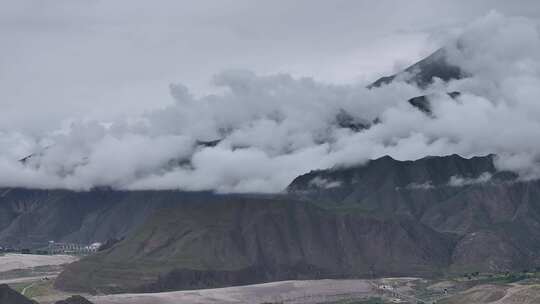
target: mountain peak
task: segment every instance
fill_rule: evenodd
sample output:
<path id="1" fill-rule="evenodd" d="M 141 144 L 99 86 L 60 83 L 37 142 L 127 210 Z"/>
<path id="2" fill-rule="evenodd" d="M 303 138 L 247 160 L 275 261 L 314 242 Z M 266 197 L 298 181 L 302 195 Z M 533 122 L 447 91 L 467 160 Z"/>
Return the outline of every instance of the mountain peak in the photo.
<path id="1" fill-rule="evenodd" d="M 422 88 L 426 87 L 433 82 L 433 78 L 439 78 L 446 81 L 463 78 L 464 74 L 462 70 L 458 67 L 447 62 L 447 52 L 445 48 L 440 48 L 432 54 L 401 71 L 393 75 L 381 77 L 377 80 L 368 86 L 368 88 L 376 88 L 391 83 L 397 78 L 403 78 L 404 82 L 415 84 Z"/>

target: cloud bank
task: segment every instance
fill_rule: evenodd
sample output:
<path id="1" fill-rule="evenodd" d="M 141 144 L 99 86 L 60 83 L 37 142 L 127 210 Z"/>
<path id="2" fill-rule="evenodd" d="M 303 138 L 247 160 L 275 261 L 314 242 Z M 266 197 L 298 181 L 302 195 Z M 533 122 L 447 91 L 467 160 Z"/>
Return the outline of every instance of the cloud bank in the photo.
<path id="1" fill-rule="evenodd" d="M 446 46 L 449 62 L 458 66 L 471 77 L 445 83 L 437 80 L 424 90 L 400 80 L 379 88 L 367 89 L 364 84 L 348 85 L 332 85 L 286 74 L 258 75 L 248 71 L 227 71 L 214 76 L 213 83 L 223 89 L 219 94 L 196 97 L 182 84 L 170 85 L 170 92 L 175 100 L 175 104 L 137 116 L 115 121 L 70 121 L 61 129 L 40 136 L 8 129 L 0 130 L 0 187 L 65 188 L 83 190 L 104 186 L 122 189 L 158 189 L 213 190 L 221 192 L 280 192 L 298 175 L 314 169 L 360 164 L 386 154 L 398 159 L 415 159 L 430 155 L 444 155 L 456 153 L 466 156 L 498 154 L 497 166 L 501 169 L 516 171 L 526 178 L 536 178 L 540 173 L 540 52 L 540 30 L 536 20 L 508 17 L 493 12 L 463 28 Z M 427 116 L 406 102 L 409 98 L 429 93 L 433 116 Z M 454 91 L 462 92 L 455 100 L 444 93 Z"/>

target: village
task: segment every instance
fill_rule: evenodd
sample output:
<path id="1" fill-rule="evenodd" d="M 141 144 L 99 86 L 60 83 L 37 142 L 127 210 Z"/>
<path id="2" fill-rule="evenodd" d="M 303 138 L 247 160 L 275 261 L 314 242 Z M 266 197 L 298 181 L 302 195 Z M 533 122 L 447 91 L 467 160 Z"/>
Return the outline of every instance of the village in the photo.
<path id="1" fill-rule="evenodd" d="M 36 249 L 25 248 L 21 248 L 6 246 L 0 246 L 0 254 L 11 253 L 27 254 L 46 255 L 71 255 L 82 256 L 92 254 L 98 252 L 102 246 L 102 243 L 96 242 L 89 244 L 83 244 L 64 242 L 57 242 L 50 240 L 47 245 L 40 247 Z"/>

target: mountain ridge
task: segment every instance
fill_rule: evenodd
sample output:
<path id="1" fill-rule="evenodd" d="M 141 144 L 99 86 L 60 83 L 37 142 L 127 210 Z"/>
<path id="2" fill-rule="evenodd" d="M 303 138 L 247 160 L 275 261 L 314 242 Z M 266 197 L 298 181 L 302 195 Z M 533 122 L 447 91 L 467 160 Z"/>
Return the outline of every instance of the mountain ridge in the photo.
<path id="1" fill-rule="evenodd" d="M 263 197 L 251 196 L 209 196 L 200 201 L 181 200 L 157 210 L 128 237 L 109 249 L 70 265 L 57 281 L 57 288 L 79 291 L 105 290 L 109 292 L 138 291 L 157 291 L 217 287 L 279 280 L 336 277 L 365 277 L 395 275 L 437 276 L 468 271 L 501 271 L 533 267 L 540 262 L 540 221 L 540 181 L 521 181 L 495 169 L 492 155 L 467 159 L 456 155 L 443 157 L 428 157 L 413 161 L 400 161 L 384 157 L 353 168 L 313 171 L 291 182 L 289 195 Z M 342 186 L 315 188 L 315 194 L 308 181 L 326 174 L 342 179 Z M 428 178 L 433 179 L 430 187 L 405 187 L 416 181 L 424 183 Z M 461 184 L 448 185 L 455 172 L 464 177 Z M 487 172 L 492 175 L 490 179 L 479 179 Z M 364 176 L 353 183 L 349 181 Z"/>

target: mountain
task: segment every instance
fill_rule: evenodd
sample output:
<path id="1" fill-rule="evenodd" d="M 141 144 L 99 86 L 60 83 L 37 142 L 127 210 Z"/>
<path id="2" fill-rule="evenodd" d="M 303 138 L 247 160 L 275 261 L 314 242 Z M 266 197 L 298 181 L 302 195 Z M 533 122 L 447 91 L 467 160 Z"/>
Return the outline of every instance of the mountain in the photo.
<path id="1" fill-rule="evenodd" d="M 80 192 L 64 190 L 48 190 L 11 188 L 9 189 L 0 189 L 0 247 L 31 248 L 35 249 L 46 246 L 50 240 L 61 242 L 72 242 L 82 244 L 90 244 L 96 242 L 104 243 L 110 240 L 117 240 L 124 237 L 137 227 L 156 209 L 177 201 L 179 196 L 195 200 L 199 197 L 207 197 L 207 193 L 168 191 L 113 191 L 109 189 L 98 189 Z"/>
<path id="2" fill-rule="evenodd" d="M 540 247 L 537 243 L 540 239 L 540 181 L 519 181 L 514 173 L 497 171 L 493 164 L 494 155 L 467 159 L 454 155 L 443 157 L 429 157 L 414 161 L 399 161 L 386 157 L 370 162 L 366 165 L 351 168 L 314 171 L 297 178 L 289 186 L 288 191 L 299 199 L 310 201 L 320 205 L 332 204 L 339 208 L 356 208 L 376 214 L 388 214 L 413 219 L 440 233 L 447 233 L 455 236 L 457 241 L 452 251 L 451 263 L 447 266 L 449 271 L 458 272 L 473 268 L 482 271 L 495 271 L 535 266 L 540 262 Z"/>
<path id="3" fill-rule="evenodd" d="M 397 78 L 400 78 L 406 82 L 413 83 L 421 87 L 427 87 L 433 80 L 433 78 L 439 78 L 446 81 L 463 78 L 466 74 L 458 67 L 447 62 L 447 49 L 441 48 L 422 60 L 408 67 L 404 70 L 396 74 L 389 76 L 385 76 L 380 78 L 368 86 L 368 88 L 376 88 L 390 83 Z"/>
<path id="4" fill-rule="evenodd" d="M 408 103 L 430 117 L 433 117 L 432 106 L 431 101 L 430 99 L 434 96 L 432 95 L 422 95 L 420 96 L 415 97 L 408 99 Z M 460 96 L 462 94 L 459 92 L 456 91 L 447 93 L 445 94 L 453 100 L 454 100 Z"/>
<path id="5" fill-rule="evenodd" d="M 61 289 L 87 291 L 154 291 L 234 285 L 285 279 L 333 277 L 364 277 L 390 275 L 438 276 L 442 274 L 476 271 L 498 271 L 536 267 L 540 262 L 540 185 L 538 181 L 520 181 L 514 173 L 497 171 L 493 155 L 468 159 L 455 155 L 439 157 L 428 157 L 413 161 L 399 161 L 387 156 L 353 167 L 312 171 L 296 178 L 287 188 L 286 193 L 278 195 L 219 195 L 207 192 L 157 191 L 122 191 L 100 189 L 84 192 L 60 190 L 6 189 L 0 191 L 0 246 L 12 246 L 38 248 L 46 245 L 49 240 L 66 241 L 85 244 L 110 240 L 108 248 L 69 266 L 55 283 Z"/>
<path id="6" fill-rule="evenodd" d="M 279 280 L 338 277 L 360 277 L 410 275 L 425 277 L 476 271 L 492 271 L 519 270 L 537 266 L 540 261 L 540 181 L 520 181 L 514 173 L 497 171 L 493 155 L 468 159 L 455 155 L 441 157 L 429 157 L 413 161 L 399 161 L 386 156 L 355 167 L 312 171 L 295 179 L 289 186 L 286 194 L 273 196 L 241 195 L 214 195 L 190 196 L 177 191 L 170 204 L 156 208 L 146 220 L 123 240 L 106 250 L 72 264 L 56 280 L 57 288 L 73 291 L 142 292 L 217 287 Z"/>
<path id="7" fill-rule="evenodd" d="M 458 67 L 447 62 L 447 49 L 441 48 L 422 60 L 391 76 L 384 76 L 367 86 L 368 89 L 377 88 L 386 85 L 397 79 L 416 85 L 421 88 L 425 88 L 434 81 L 434 78 L 439 78 L 445 81 L 464 78 L 467 75 Z M 342 109 L 335 118 L 335 124 L 340 127 L 349 129 L 355 132 L 359 132 L 363 130 L 368 129 L 379 121 L 378 117 L 372 121 L 360 120 L 354 117 Z M 408 103 L 427 115 L 431 116 L 432 112 L 429 94 L 409 98 Z M 447 95 L 453 99 L 458 98 L 461 92 L 448 92 Z"/>
<path id="8" fill-rule="evenodd" d="M 325 209 L 309 203 L 283 198 L 272 198 L 232 196 L 211 197 L 204 203 L 186 200 L 156 212 L 134 233 L 110 249 L 84 259 L 69 266 L 56 281 L 56 287 L 67 290 L 82 290 L 115 292 L 130 291 L 156 291 L 227 286 L 288 279 L 396 275 L 432 275 L 449 263 L 453 239 L 422 224 L 409 219 L 393 217 L 381 217 L 354 210 L 339 210 Z"/>
<path id="9" fill-rule="evenodd" d="M 296 177 L 281 195 L 222 195 L 206 192 L 160 191 L 122 191 L 103 189 L 81 192 L 61 190 L 0 189 L 0 246 L 40 248 L 50 240 L 87 244 L 101 241 L 108 245 L 102 250 L 68 266 L 55 282 L 57 288 L 69 291 L 102 292 L 143 292 L 216 287 L 292 279 L 398 276 L 418 276 L 425 277 L 479 271 L 491 272 L 526 269 L 540 265 L 540 182 L 536 180 L 520 180 L 516 174 L 499 170 L 494 166 L 495 155 L 467 158 L 457 155 L 425 157 L 412 161 L 399 161 L 387 156 L 355 166 L 313 171 Z M 442 49 L 400 73 L 380 79 L 370 86 L 377 87 L 401 78 L 424 87 L 436 77 L 447 80 L 465 77 L 461 70 L 446 63 L 446 50 Z M 357 121 L 345 112 L 336 117 L 336 124 L 359 132 L 376 122 Z M 411 98 L 409 104 L 432 116 L 430 95 Z M 459 92 L 446 93 L 452 98 L 458 98 Z M 213 145 L 218 141 L 197 144 Z"/>
<path id="10" fill-rule="evenodd" d="M 379 208 L 388 203 L 398 208 L 406 208 L 409 204 L 396 200 L 396 197 L 401 197 L 405 191 L 424 190 L 435 189 L 452 193 L 459 189 L 455 187 L 446 187 L 453 176 L 470 179 L 475 179 L 485 173 L 493 175 L 497 171 L 493 162 L 495 155 L 467 159 L 455 154 L 441 157 L 427 157 L 414 161 L 399 161 L 387 156 L 376 159 L 360 165 L 344 168 L 338 167 L 325 170 L 316 170 L 295 178 L 287 188 L 288 193 L 301 198 L 306 198 L 312 201 L 333 204 L 346 204 L 351 203 L 365 205 L 371 204 Z M 394 196 L 389 200 L 385 199 L 384 195 Z M 410 202 L 417 205 L 419 202 Z"/>

